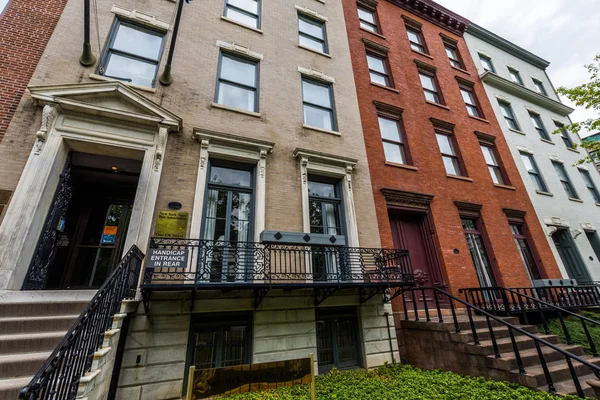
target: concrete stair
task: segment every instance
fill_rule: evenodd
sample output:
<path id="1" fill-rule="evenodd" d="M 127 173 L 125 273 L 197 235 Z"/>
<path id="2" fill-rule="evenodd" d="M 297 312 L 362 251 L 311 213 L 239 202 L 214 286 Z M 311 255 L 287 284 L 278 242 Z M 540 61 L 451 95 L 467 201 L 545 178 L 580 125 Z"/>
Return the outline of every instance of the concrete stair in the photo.
<path id="1" fill-rule="evenodd" d="M 457 316 L 461 332 L 457 333 L 452 317 L 443 316 L 444 322 L 440 323 L 437 316 L 429 322 L 422 318 L 418 321 L 411 320 L 407 321 L 400 318 L 400 329 L 396 332 L 403 348 L 404 361 L 422 368 L 431 369 L 444 369 L 463 374 L 517 383 L 533 389 L 548 391 L 548 386 L 534 339 L 515 331 L 514 338 L 526 373 L 520 373 L 508 328 L 495 320 L 491 322 L 500 357 L 496 357 L 486 317 L 474 316 L 473 319 L 479 343 L 475 343 L 468 316 L 464 315 Z M 541 345 L 541 349 L 558 395 L 578 395 L 568 365 L 563 354 L 549 347 Z M 556 346 L 593 364 L 600 366 L 600 357 L 585 356 L 583 346 L 562 344 L 559 337 L 538 332 L 537 326 L 520 324 L 517 318 L 504 318 L 508 322 Z M 586 396 L 594 398 L 594 391 L 585 381 L 596 379 L 589 367 L 576 361 L 571 362 Z"/>
<path id="2" fill-rule="evenodd" d="M 4 291 L 0 293 L 0 400 L 14 400 L 18 398 L 19 391 L 27 384 L 49 356 L 94 295 L 95 291 L 55 291 L 17 292 Z"/>

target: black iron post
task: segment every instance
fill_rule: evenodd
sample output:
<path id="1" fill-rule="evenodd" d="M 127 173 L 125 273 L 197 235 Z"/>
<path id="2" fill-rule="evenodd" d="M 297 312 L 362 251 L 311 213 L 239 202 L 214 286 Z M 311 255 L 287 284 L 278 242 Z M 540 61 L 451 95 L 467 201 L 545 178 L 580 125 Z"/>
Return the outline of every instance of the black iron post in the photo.
<path id="1" fill-rule="evenodd" d="M 83 51 L 79 61 L 84 66 L 88 67 L 94 65 L 96 61 L 96 59 L 92 52 L 91 48 L 90 39 L 90 0 L 84 0 L 84 36 Z"/>
<path id="2" fill-rule="evenodd" d="M 163 72 L 159 79 L 161 84 L 167 86 L 171 84 L 173 80 L 171 73 L 171 66 L 176 43 L 179 27 L 183 6 L 184 0 L 179 0 L 179 2 L 171 40 L 167 62 Z"/>

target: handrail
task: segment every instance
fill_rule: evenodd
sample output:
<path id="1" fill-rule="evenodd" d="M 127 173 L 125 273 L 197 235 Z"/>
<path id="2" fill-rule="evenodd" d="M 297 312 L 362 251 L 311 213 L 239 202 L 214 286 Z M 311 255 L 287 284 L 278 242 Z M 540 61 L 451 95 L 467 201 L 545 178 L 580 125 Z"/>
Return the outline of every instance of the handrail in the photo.
<path id="1" fill-rule="evenodd" d="M 433 296 L 437 310 L 440 324 L 444 322 L 440 304 L 437 294 L 447 297 L 449 301 L 456 333 L 460 333 L 460 326 L 456 314 L 454 302 L 461 304 L 466 307 L 470 326 L 475 346 L 480 344 L 473 318 L 473 312 L 485 316 L 490 334 L 495 357 L 499 358 L 501 357 L 491 322 L 493 320 L 508 328 L 513 350 L 518 366 L 520 374 L 526 373 L 515 338 L 514 332 L 517 332 L 533 340 L 543 369 L 544 374 L 550 393 L 556 392 L 552 378 L 540 345 L 543 345 L 563 355 L 569 367 L 571 375 L 579 397 L 584 398 L 584 393 L 575 370 L 572 365 L 572 361 L 578 362 L 590 368 L 596 377 L 600 378 L 600 367 L 549 342 L 519 327 L 472 304 L 438 288 L 432 287 L 424 288 L 410 288 L 400 289 L 404 292 L 412 292 L 413 305 L 415 316 L 415 321 L 419 321 L 419 311 L 417 308 L 415 292 L 421 292 L 423 299 L 427 299 L 425 292 L 427 290 L 432 290 L 434 294 Z M 423 302 L 427 322 L 431 321 L 427 300 Z M 402 295 L 405 317 L 409 321 L 408 310 L 406 303 L 406 297 Z"/>
<path id="2" fill-rule="evenodd" d="M 141 265 L 144 255 L 138 247 L 133 245 L 90 301 L 88 305 L 73 324 L 67 333 L 27 386 L 22 389 L 19 394 L 19 399 L 30 400 L 48 399 L 55 400 L 70 400 L 75 399 L 80 379 L 91 368 L 94 354 L 102 344 L 106 330 L 111 326 L 114 315 L 119 311 L 122 300 L 126 298 L 135 298 Z"/>

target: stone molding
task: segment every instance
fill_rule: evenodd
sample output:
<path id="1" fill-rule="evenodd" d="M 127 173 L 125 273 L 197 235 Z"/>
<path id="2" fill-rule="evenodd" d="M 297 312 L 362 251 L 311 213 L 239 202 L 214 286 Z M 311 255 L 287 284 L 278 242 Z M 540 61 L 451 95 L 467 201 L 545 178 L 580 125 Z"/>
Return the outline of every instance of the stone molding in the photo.
<path id="1" fill-rule="evenodd" d="M 390 188 L 382 188 L 381 191 L 388 205 L 402 206 L 404 207 L 424 209 L 428 210 L 435 195 L 404 191 Z"/>

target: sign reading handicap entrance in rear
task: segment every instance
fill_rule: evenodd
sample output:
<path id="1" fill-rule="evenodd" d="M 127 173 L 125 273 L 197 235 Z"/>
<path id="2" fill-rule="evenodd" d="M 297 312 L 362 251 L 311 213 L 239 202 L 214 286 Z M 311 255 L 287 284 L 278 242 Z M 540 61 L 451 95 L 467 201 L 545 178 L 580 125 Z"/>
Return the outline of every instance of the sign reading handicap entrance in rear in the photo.
<path id="1" fill-rule="evenodd" d="M 188 249 L 149 249 L 146 267 L 149 268 L 178 268 L 185 269 L 188 263 L 189 253 Z"/>

